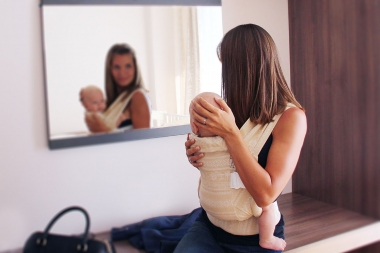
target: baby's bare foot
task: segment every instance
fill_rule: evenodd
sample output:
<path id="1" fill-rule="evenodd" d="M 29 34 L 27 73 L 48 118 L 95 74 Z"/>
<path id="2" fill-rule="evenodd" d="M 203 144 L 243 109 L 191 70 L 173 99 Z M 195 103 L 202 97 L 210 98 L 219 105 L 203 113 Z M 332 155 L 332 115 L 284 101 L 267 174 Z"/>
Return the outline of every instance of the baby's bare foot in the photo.
<path id="1" fill-rule="evenodd" d="M 259 245 L 260 243 L 260 246 L 267 249 L 280 250 L 284 250 L 286 246 L 286 242 L 282 239 L 274 236 L 269 240 L 260 240 Z"/>

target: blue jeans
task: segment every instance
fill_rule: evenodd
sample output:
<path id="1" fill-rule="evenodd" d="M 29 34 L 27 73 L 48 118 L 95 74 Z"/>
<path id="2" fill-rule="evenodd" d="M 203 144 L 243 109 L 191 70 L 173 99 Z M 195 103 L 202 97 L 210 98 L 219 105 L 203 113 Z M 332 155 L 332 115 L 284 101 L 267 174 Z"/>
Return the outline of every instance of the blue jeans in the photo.
<path id="1" fill-rule="evenodd" d="M 216 240 L 210 230 L 205 221 L 201 217 L 195 221 L 193 225 L 179 243 L 175 249 L 174 253 L 281 253 L 282 251 L 271 250 L 260 247 L 259 245 L 255 246 L 249 246 L 243 245 L 231 244 Z"/>

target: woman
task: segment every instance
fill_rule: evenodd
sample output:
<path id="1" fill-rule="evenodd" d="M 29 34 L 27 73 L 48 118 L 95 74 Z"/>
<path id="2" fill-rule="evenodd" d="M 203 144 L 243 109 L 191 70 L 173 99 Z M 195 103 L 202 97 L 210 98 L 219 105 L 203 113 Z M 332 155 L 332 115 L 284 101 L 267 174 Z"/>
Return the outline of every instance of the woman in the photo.
<path id="1" fill-rule="evenodd" d="M 130 99 L 116 123 L 118 128 L 133 127 L 133 129 L 146 128 L 150 128 L 150 105 L 138 66 L 134 50 L 128 44 L 116 44 L 109 49 L 106 60 L 105 73 L 106 80 L 105 87 L 107 99 L 107 110 L 115 101 L 119 95 L 122 95 L 121 102 L 130 96 Z M 91 117 L 86 117 L 86 122 L 89 128 L 93 132 L 104 132 L 109 130 L 103 122 L 95 115 L 91 115 Z"/>
<path id="2" fill-rule="evenodd" d="M 234 167 L 246 189 L 259 206 L 267 206 L 276 201 L 294 172 L 303 143 L 307 128 L 306 117 L 303 108 L 297 101 L 288 86 L 281 70 L 275 44 L 270 35 L 261 27 L 251 24 L 237 26 L 228 32 L 224 37 L 218 48 L 218 55 L 222 64 L 222 99 L 215 99 L 221 109 L 214 107 L 201 98 L 194 100 L 191 107 L 193 122 L 198 128 L 222 137 L 226 143 L 232 159 Z M 257 226 L 257 218 L 253 217 L 242 221 L 222 221 L 203 211 L 188 233 L 184 236 L 175 251 L 179 253 L 196 252 L 281 252 L 281 250 L 269 250 L 260 247 Z M 252 154 L 251 148 L 245 141 L 239 129 L 247 122 L 253 125 L 261 125 L 266 126 L 272 122 L 275 117 L 277 122 L 256 159 Z M 187 155 L 190 163 L 194 166 L 201 169 L 202 163 L 197 161 L 204 156 L 194 140 L 189 138 L 185 143 Z M 274 235 L 284 239 L 284 222 L 282 215 L 275 229 Z"/>

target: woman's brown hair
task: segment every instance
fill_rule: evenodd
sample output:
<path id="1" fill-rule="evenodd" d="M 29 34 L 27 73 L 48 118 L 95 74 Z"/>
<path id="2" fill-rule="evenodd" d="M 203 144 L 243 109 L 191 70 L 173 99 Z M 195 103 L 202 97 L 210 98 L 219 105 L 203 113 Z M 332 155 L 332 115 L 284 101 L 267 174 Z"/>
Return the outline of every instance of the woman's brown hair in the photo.
<path id="1" fill-rule="evenodd" d="M 117 89 L 117 84 L 114 79 L 112 75 L 111 68 L 112 62 L 114 55 L 123 55 L 128 54 L 132 55 L 133 61 L 135 68 L 135 75 L 132 83 L 127 86 L 123 91 L 127 91 L 127 95 L 131 93 L 134 90 L 141 88 L 146 89 L 144 86 L 140 71 L 135 54 L 134 50 L 127 44 L 114 44 L 109 50 L 107 54 L 105 66 L 105 87 L 107 99 L 107 108 L 113 103 L 120 93 Z"/>
<path id="2" fill-rule="evenodd" d="M 251 121 L 258 124 L 265 124 L 271 122 L 274 116 L 283 112 L 288 103 L 292 103 L 299 108 L 304 110 L 301 105 L 297 102 L 285 79 L 280 65 L 276 47 L 274 42 L 270 35 L 262 27 L 252 24 L 244 24 L 236 27 L 226 33 L 218 47 L 218 55 L 222 63 L 222 96 L 234 114 L 236 123 L 239 128 L 250 118 Z"/>

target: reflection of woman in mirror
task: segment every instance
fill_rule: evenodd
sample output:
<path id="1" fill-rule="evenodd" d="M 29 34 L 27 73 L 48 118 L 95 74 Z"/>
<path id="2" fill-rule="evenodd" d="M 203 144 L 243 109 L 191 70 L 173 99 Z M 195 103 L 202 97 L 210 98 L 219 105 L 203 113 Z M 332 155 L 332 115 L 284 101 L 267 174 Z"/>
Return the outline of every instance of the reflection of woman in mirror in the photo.
<path id="1" fill-rule="evenodd" d="M 116 121 L 116 128 L 130 128 L 137 129 L 150 127 L 150 104 L 143 83 L 134 50 L 128 44 L 116 44 L 109 49 L 106 60 L 105 73 L 105 88 L 107 99 L 107 109 L 110 109 L 111 105 L 115 106 L 115 103 L 126 102 L 121 114 Z M 89 128 L 93 132 L 108 132 L 109 128 L 95 114 L 90 117 L 86 117 L 86 122 Z"/>

